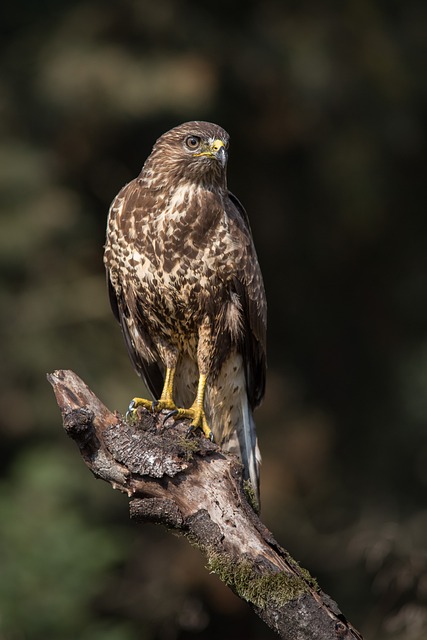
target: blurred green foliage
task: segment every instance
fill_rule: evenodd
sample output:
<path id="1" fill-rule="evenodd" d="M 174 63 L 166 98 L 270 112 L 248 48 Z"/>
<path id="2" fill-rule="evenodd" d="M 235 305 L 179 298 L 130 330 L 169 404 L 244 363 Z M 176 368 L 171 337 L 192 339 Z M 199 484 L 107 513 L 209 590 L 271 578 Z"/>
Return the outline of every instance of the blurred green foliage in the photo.
<path id="1" fill-rule="evenodd" d="M 83 482 L 76 482 L 73 474 L 75 470 L 74 461 L 62 454 L 60 450 L 47 447 L 32 447 L 20 455 L 6 482 L 2 483 L 0 494 L 1 547 L 0 562 L 1 566 L 0 599 L 2 610 L 0 629 L 2 637 L 61 638 L 84 637 L 82 623 L 87 624 L 90 619 L 87 603 L 99 590 L 99 583 L 107 568 L 111 568 L 121 558 L 120 537 L 114 538 L 102 525 L 90 523 L 77 504 L 78 494 L 84 495 Z M 127 638 L 132 636 L 106 633 L 99 622 L 102 632 L 101 637 Z M 90 637 L 100 632 L 94 624 Z"/>
<path id="2" fill-rule="evenodd" d="M 427 277 L 425 172 L 426 158 L 425 3 L 363 0 L 344 4 L 269 0 L 203 3 L 194 0 L 52 1 L 25 1 L 0 7 L 0 328 L 1 334 L 0 639 L 86 638 L 109 640 L 273 637 L 234 596 L 204 569 L 201 557 L 184 542 L 153 527 L 138 528 L 128 523 L 125 498 L 94 482 L 61 430 L 59 413 L 44 374 L 57 368 L 73 368 L 111 408 L 123 410 L 140 387 L 109 309 L 101 262 L 108 205 L 124 183 L 137 175 L 157 136 L 184 120 L 205 119 L 218 122 L 231 133 L 230 187 L 247 207 L 266 283 L 269 306 L 269 370 L 267 396 L 257 418 L 263 459 L 262 478 L 263 516 L 279 540 L 312 572 L 357 627 L 377 640 L 421 640 L 427 635 L 427 529 L 425 497 L 427 488 Z"/>

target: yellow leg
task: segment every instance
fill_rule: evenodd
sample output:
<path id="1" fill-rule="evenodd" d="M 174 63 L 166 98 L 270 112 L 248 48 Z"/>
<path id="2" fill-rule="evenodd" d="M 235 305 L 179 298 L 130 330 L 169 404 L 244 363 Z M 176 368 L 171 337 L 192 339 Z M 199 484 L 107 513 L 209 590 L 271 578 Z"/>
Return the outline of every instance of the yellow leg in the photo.
<path id="1" fill-rule="evenodd" d="M 166 370 L 165 379 L 163 387 L 161 396 L 157 405 L 158 410 L 168 409 L 172 410 L 177 409 L 173 399 L 173 392 L 174 380 L 176 369 L 174 368 L 167 368 Z"/>
<path id="2" fill-rule="evenodd" d="M 173 399 L 173 388 L 175 372 L 175 368 L 166 368 L 165 379 L 161 396 L 159 401 L 152 401 L 138 397 L 133 398 L 129 405 L 127 416 L 134 416 L 137 407 L 141 406 L 151 410 L 155 410 L 160 411 L 164 409 L 168 409 L 173 411 L 177 409 Z"/>
<path id="3" fill-rule="evenodd" d="M 188 409 L 178 409 L 177 418 L 188 418 L 192 420 L 191 427 L 194 429 L 200 428 L 208 439 L 213 440 L 213 434 L 208 424 L 204 410 L 204 399 L 207 376 L 202 374 L 199 377 L 197 393 L 192 406 Z"/>

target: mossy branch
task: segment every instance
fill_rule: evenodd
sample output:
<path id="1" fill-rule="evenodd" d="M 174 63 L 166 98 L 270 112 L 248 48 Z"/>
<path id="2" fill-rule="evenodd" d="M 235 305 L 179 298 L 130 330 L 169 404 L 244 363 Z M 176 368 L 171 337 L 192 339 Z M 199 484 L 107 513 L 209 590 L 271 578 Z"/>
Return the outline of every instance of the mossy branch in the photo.
<path id="1" fill-rule="evenodd" d="M 283 638 L 290 640 L 329 640 L 336 639 L 361 640 L 361 636 L 343 616 L 334 601 L 321 591 L 316 582 L 275 540 L 248 503 L 242 480 L 242 467 L 234 456 L 222 453 L 219 447 L 202 437 L 186 438 L 188 422 L 177 423 L 161 414 L 154 415 L 142 408 L 137 424 L 128 424 L 123 417 L 108 410 L 75 373 L 62 370 L 49 375 L 62 415 L 65 430 L 78 446 L 85 463 L 96 477 L 108 482 L 130 498 L 130 516 L 141 523 L 154 522 L 182 532 L 205 555 L 208 570 L 214 573 L 251 607 L 263 620 Z"/>

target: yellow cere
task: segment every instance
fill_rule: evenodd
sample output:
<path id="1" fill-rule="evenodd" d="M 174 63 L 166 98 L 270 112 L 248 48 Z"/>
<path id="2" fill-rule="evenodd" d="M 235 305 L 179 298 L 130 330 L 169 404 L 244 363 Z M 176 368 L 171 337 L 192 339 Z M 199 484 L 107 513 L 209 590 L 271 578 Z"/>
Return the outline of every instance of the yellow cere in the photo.
<path id="1" fill-rule="evenodd" d="M 223 141 L 219 139 L 216 139 L 211 146 L 211 147 L 213 151 L 217 152 L 220 148 L 225 146 Z"/>

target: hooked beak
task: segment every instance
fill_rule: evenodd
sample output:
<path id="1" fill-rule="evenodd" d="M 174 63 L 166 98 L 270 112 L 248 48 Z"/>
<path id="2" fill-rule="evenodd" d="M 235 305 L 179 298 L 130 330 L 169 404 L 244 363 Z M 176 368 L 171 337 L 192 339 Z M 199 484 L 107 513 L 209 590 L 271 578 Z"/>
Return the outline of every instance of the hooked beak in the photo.
<path id="1" fill-rule="evenodd" d="M 203 156 L 215 158 L 220 164 L 223 169 L 227 162 L 227 152 L 225 147 L 225 143 L 220 139 L 216 139 L 208 144 L 204 151 L 203 151 L 193 155 L 198 156 Z"/>

